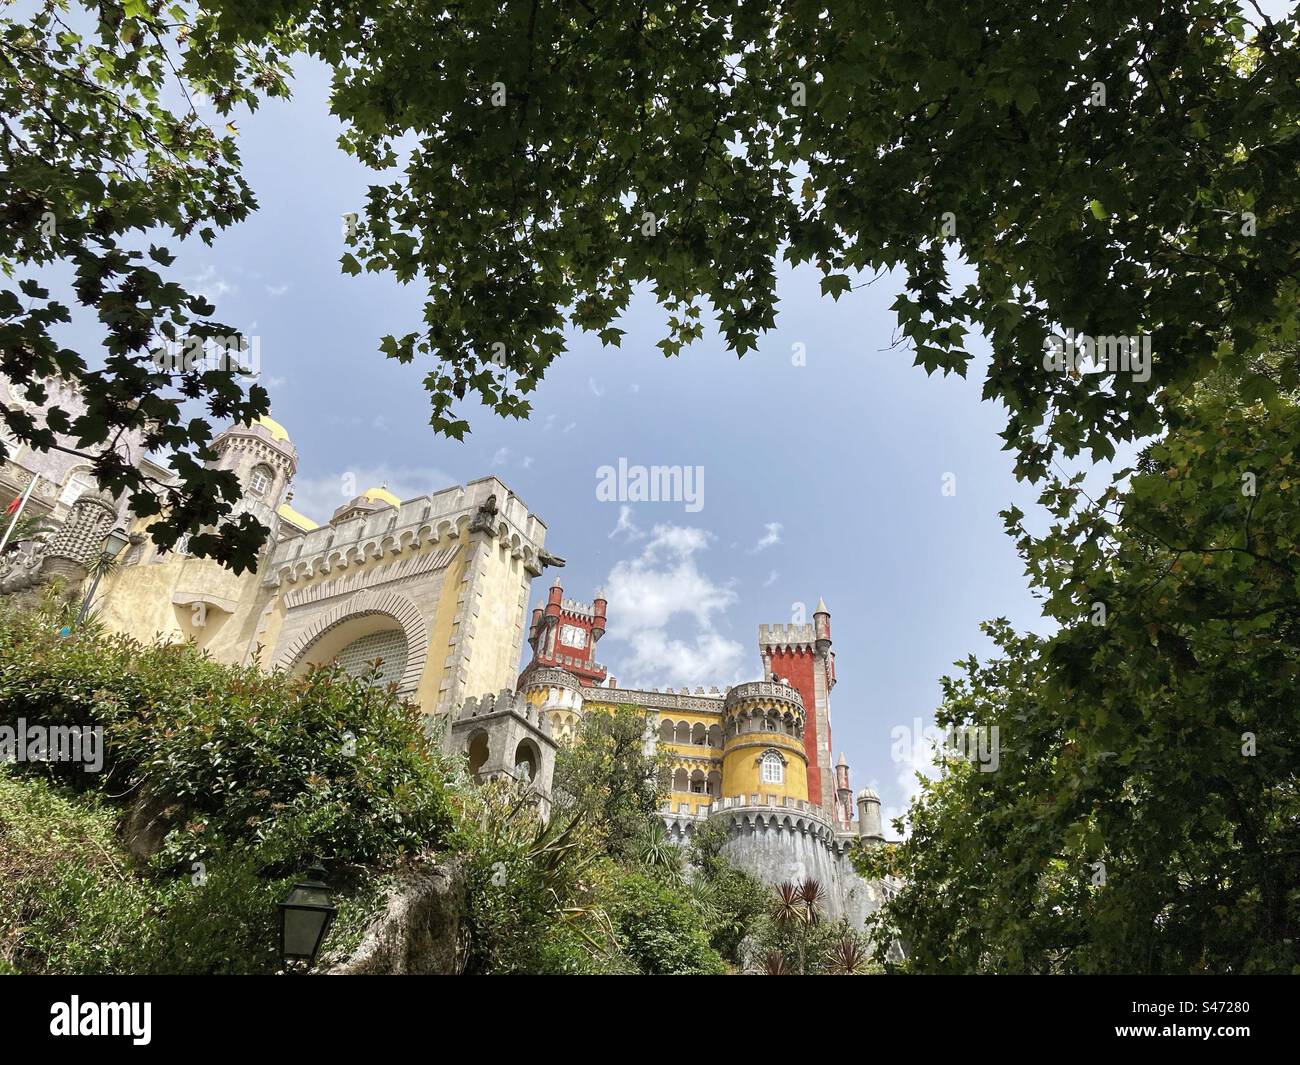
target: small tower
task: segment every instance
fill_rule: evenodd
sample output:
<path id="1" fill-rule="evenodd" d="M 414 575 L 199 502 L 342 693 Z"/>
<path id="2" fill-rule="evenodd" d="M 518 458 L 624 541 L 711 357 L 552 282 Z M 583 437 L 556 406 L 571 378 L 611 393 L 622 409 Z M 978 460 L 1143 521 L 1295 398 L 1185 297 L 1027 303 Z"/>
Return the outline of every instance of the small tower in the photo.
<path id="1" fill-rule="evenodd" d="M 830 650 L 832 642 L 831 635 L 830 615 L 823 600 L 820 596 L 814 616 L 815 648 L 819 654 L 826 655 Z"/>
<path id="2" fill-rule="evenodd" d="M 539 707 L 531 705 L 518 693 L 506 689 L 497 694 L 467 699 L 449 734 L 450 748 L 467 756 L 471 773 L 478 782 L 507 777 L 530 787 L 536 795 L 542 818 L 548 817 L 556 748 L 549 721 Z"/>
<path id="3" fill-rule="evenodd" d="M 859 837 L 869 843 L 884 843 L 884 837 L 881 820 L 880 799 L 876 792 L 868 787 L 858 792 L 857 801 L 859 816 Z"/>
<path id="4" fill-rule="evenodd" d="M 849 766 L 842 751 L 835 769 L 836 785 L 836 816 L 839 827 L 846 830 L 850 828 L 853 817 L 853 794 L 849 781 Z"/>
<path id="5" fill-rule="evenodd" d="M 534 656 L 521 675 L 521 682 L 536 668 L 559 668 L 573 674 L 583 686 L 600 686 L 606 681 L 607 669 L 594 660 L 595 645 L 605 634 L 607 602 L 602 592 L 589 604 L 565 598 L 558 576 L 550 589 L 545 607 L 534 607 L 528 638 Z"/>
<path id="6" fill-rule="evenodd" d="M 248 512 L 261 524 L 274 532 L 277 524 L 277 511 L 296 473 L 297 459 L 296 449 L 284 427 L 269 417 L 262 417 L 249 424 L 234 425 L 219 433 L 212 444 L 219 458 L 211 465 L 217 470 L 231 470 L 239 476 L 243 495 L 232 513 L 232 517 Z"/>

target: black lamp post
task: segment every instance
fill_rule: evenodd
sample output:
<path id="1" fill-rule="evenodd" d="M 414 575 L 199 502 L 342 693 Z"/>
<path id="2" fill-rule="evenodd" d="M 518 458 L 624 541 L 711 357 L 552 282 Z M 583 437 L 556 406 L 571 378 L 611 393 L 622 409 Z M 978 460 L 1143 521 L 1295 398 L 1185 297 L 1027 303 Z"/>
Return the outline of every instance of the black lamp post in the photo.
<path id="1" fill-rule="evenodd" d="M 328 888 L 324 881 L 326 870 L 318 864 L 307 869 L 308 880 L 294 884 L 287 898 L 279 904 L 280 914 L 281 954 L 286 963 L 296 960 L 305 961 L 309 969 L 313 965 L 336 913 Z"/>
<path id="2" fill-rule="evenodd" d="M 74 624 L 79 625 L 85 620 L 98 585 L 108 563 L 115 558 L 129 542 L 129 536 L 125 531 L 115 528 L 108 533 L 102 549 L 101 559 L 95 568 L 94 578 L 84 598 Z"/>

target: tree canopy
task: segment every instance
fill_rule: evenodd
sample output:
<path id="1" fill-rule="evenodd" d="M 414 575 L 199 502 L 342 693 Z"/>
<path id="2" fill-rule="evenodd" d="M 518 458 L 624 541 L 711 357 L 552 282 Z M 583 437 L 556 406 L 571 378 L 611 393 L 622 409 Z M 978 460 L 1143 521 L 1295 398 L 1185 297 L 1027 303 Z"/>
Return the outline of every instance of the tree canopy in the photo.
<path id="1" fill-rule="evenodd" d="M 74 32 L 64 18 L 69 0 L 52 0 L 32 19 L 0 24 L 3 156 L 11 178 L 0 198 L 0 266 L 73 265 L 78 299 L 106 329 L 99 360 L 59 346 L 51 329 L 70 315 L 30 277 L 0 294 L 1 369 L 40 399 L 39 377 L 58 372 L 87 384 L 93 407 L 70 428 L 90 450 L 134 426 L 175 455 L 179 487 L 152 486 L 104 450 L 95 467 L 108 486 L 129 489 L 140 513 L 166 512 L 153 533 L 161 544 L 219 521 L 237 492 L 231 478 L 201 468 L 213 427 L 203 418 L 182 419 L 178 396 L 205 401 L 208 417 L 244 419 L 266 411 L 266 394 L 222 370 L 164 376 L 147 355 L 163 338 L 232 334 L 165 269 L 171 252 L 146 242 L 156 230 L 208 240 L 254 208 L 231 137 L 161 103 L 165 81 L 208 93 L 221 113 L 287 91 L 287 62 L 304 51 L 333 66 L 332 110 L 345 124 L 340 146 L 377 172 L 341 269 L 384 273 L 427 289 L 423 321 L 379 341 L 385 356 L 427 362 L 434 428 L 459 438 L 469 427 L 455 403 L 475 396 L 500 415 L 527 416 L 529 394 L 577 328 L 619 344 L 618 318 L 636 292 L 649 290 L 668 312 L 665 355 L 703 337 L 707 311 L 730 349 L 744 355 L 776 321 L 779 264 L 812 264 L 835 299 L 876 271 L 897 271 L 899 332 L 926 371 L 966 372 L 971 334 L 987 335 L 993 352 L 984 392 L 1007 407 L 1005 437 L 1023 476 L 1043 476 L 1054 453 L 1111 456 L 1116 443 L 1155 433 L 1176 397 L 1212 371 L 1230 375 L 1245 398 L 1269 401 L 1298 378 L 1290 359 L 1271 376 L 1251 372 L 1257 354 L 1296 337 L 1300 246 L 1300 66 L 1296 19 L 1274 20 L 1230 0 L 1118 0 L 1030 9 L 1011 0 L 862 0 L 836 5 L 772 1 L 364 4 L 312 1 L 94 4 L 95 32 Z M 1151 336 L 1155 370 L 1146 378 L 1045 372 L 1042 356 L 1049 334 L 1070 329 L 1093 336 Z M 260 534 L 250 522 L 190 544 L 240 566 L 252 562 Z M 20 411 L 4 411 L 5 427 L 21 441 L 50 446 Z"/>
<path id="2" fill-rule="evenodd" d="M 1048 615 L 1062 626 L 1050 638 L 1014 632 L 1003 619 L 987 627 L 999 650 L 987 663 L 970 657 L 957 678 L 945 678 L 940 727 L 998 729 L 998 771 L 951 757 L 909 812 L 911 836 L 894 850 L 866 855 L 866 868 L 900 874 L 906 884 L 881 915 L 881 944 L 898 937 L 909 945 L 909 967 L 923 972 L 1293 972 L 1300 963 L 1300 800 L 1295 771 L 1300 751 L 1294 692 L 1300 671 L 1300 458 L 1300 404 L 1245 404 L 1215 380 L 1172 409 L 1173 427 L 1103 493 L 1088 500 L 1079 481 L 1050 480 L 1041 499 L 1056 521 L 1042 537 L 1027 532 L 1020 512 L 1006 514 Z"/>

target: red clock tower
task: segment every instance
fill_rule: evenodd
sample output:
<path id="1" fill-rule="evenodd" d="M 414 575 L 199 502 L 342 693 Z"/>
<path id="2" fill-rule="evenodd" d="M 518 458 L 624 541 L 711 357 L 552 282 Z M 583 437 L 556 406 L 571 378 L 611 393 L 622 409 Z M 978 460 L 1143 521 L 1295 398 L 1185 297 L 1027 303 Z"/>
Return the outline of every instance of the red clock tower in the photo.
<path id="1" fill-rule="evenodd" d="M 564 598 L 558 576 L 550 589 L 546 607 L 534 607 L 527 640 L 533 651 L 533 658 L 524 671 L 524 677 L 534 669 L 549 667 L 562 668 L 575 675 L 583 686 L 600 686 L 606 681 L 606 667 L 594 661 L 595 645 L 604 634 L 607 602 L 601 591 L 590 604 Z"/>

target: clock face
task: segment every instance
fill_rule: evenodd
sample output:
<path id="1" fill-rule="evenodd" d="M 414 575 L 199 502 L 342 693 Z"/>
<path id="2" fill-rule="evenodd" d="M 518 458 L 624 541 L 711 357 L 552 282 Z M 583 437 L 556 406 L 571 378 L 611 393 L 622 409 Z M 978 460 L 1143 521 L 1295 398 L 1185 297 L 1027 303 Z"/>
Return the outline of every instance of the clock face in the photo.
<path id="1" fill-rule="evenodd" d="M 584 629 L 577 626 L 565 624 L 561 627 L 560 634 L 560 642 L 568 646 L 581 648 L 586 646 L 587 635 Z"/>

